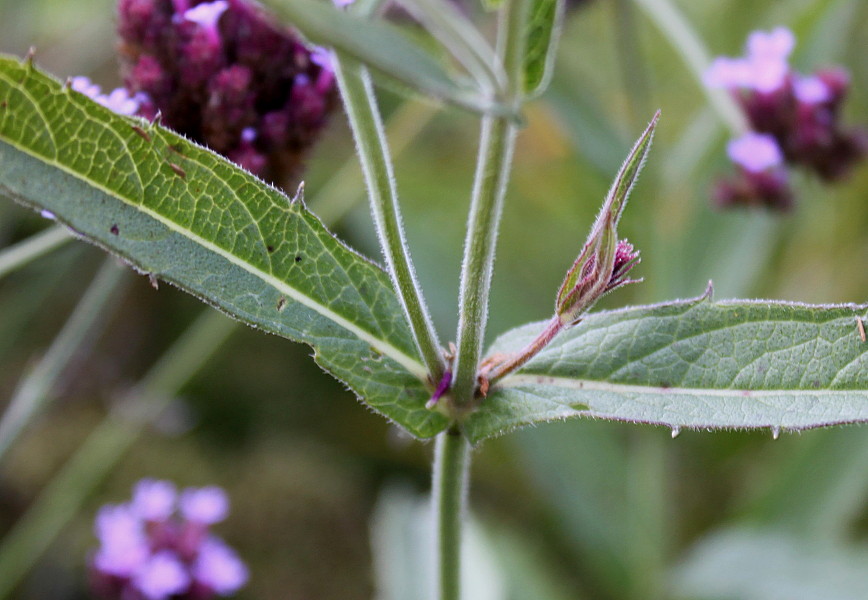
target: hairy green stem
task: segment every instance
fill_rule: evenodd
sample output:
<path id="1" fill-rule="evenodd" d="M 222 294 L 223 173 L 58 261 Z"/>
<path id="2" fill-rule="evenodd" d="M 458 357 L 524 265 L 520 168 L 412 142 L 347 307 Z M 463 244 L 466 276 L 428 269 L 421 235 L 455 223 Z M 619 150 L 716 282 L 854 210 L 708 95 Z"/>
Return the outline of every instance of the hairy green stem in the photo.
<path id="1" fill-rule="evenodd" d="M 748 130 L 747 122 L 742 112 L 726 90 L 707 87 L 703 82 L 703 75 L 710 63 L 709 54 L 700 37 L 674 3 L 670 0 L 634 0 L 655 24 L 680 56 L 691 72 L 711 105 L 734 135 L 740 135 Z"/>
<path id="2" fill-rule="evenodd" d="M 43 407 L 54 385 L 81 346 L 96 336 L 101 326 L 105 325 L 108 307 L 117 296 L 117 292 L 126 275 L 126 269 L 118 265 L 113 257 L 108 257 L 76 308 L 46 353 L 31 371 L 20 382 L 0 421 L 0 459 L 12 443 Z"/>
<path id="3" fill-rule="evenodd" d="M 475 396 L 477 368 L 480 360 L 488 313 L 489 295 L 497 237 L 505 192 L 508 181 L 517 128 L 510 118 L 488 116 L 483 119 L 480 144 L 464 250 L 460 282 L 459 317 L 454 375 L 452 386 L 452 399 L 457 408 L 462 409 L 471 405 Z M 518 100 L 522 84 L 522 65 L 525 40 L 521 30 L 525 22 L 528 3 L 524 0 L 511 0 L 501 10 L 499 47 L 510 81 L 511 94 Z"/>
<path id="4" fill-rule="evenodd" d="M 444 363 L 436 333 L 416 278 L 403 230 L 392 164 L 372 83 L 367 69 L 356 61 L 334 52 L 334 69 L 356 145 L 367 186 L 371 208 L 378 235 L 392 281 L 412 329 L 416 343 L 433 383 L 439 381 L 444 371 Z"/>
<path id="5" fill-rule="evenodd" d="M 236 328 L 236 323 L 217 311 L 207 308 L 160 359 L 121 405 L 122 409 L 110 415 L 94 430 L 61 470 L 41 492 L 35 501 L 0 542 L 0 599 L 7 598 L 40 555 L 47 549 L 58 533 L 77 512 L 96 485 L 107 476 L 128 450 L 141 436 L 144 429 L 156 418 L 175 396 L 177 391 L 214 353 Z"/>
<path id="6" fill-rule="evenodd" d="M 70 240 L 74 239 L 64 227 L 55 226 L 47 229 L 3 250 L 0 254 L 0 278 L 38 258 Z"/>
<path id="7" fill-rule="evenodd" d="M 460 600 L 462 525 L 464 519 L 468 484 L 469 458 L 469 445 L 465 438 L 459 431 L 451 429 L 438 435 L 435 450 L 432 491 L 433 507 L 435 516 L 437 545 L 436 552 L 439 567 L 437 577 L 437 591 L 434 597 L 438 600 Z"/>

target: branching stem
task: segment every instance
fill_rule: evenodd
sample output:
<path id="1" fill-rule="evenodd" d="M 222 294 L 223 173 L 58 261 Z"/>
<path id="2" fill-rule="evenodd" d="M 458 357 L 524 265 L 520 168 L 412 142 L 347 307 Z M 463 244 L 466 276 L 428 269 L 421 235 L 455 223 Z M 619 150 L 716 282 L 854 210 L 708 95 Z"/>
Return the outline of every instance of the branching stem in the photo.
<path id="1" fill-rule="evenodd" d="M 381 247 L 384 253 L 388 270 L 432 382 L 438 382 L 442 376 L 445 367 L 437 336 L 415 275 L 402 224 L 394 175 L 383 126 L 368 70 L 354 60 L 335 52 L 334 57 L 334 69 L 355 141 L 367 186 L 370 204 Z"/>

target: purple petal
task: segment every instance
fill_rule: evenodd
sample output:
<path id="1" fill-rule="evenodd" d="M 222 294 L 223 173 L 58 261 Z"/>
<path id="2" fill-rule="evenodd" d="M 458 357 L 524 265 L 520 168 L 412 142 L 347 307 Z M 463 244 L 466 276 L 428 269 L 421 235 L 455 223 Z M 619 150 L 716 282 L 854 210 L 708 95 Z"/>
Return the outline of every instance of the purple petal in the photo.
<path id="1" fill-rule="evenodd" d="M 189 587 L 191 579 L 180 559 L 172 551 L 164 550 L 155 554 L 143 565 L 137 571 L 133 577 L 133 585 L 148 600 L 164 600 L 173 595 L 182 593 Z"/>
<path id="2" fill-rule="evenodd" d="M 750 75 L 747 87 L 763 93 L 771 93 L 781 88 L 785 83 L 790 70 L 788 64 L 785 59 L 771 58 L 755 58 L 750 61 Z"/>
<path id="3" fill-rule="evenodd" d="M 95 99 L 101 94 L 101 90 L 100 86 L 94 83 L 87 76 L 78 76 L 70 78 L 70 85 L 72 89 L 89 97 Z"/>
<path id="4" fill-rule="evenodd" d="M 706 86 L 714 88 L 724 88 L 731 89 L 750 86 L 752 79 L 752 70 L 750 65 L 746 60 L 739 58 L 717 57 L 708 68 L 703 75 L 703 80 Z"/>
<path id="5" fill-rule="evenodd" d="M 831 97 L 831 93 L 826 83 L 816 76 L 800 77 L 795 80 L 794 85 L 794 94 L 797 100 L 806 104 L 820 104 L 828 101 Z"/>
<path id="6" fill-rule="evenodd" d="M 94 98 L 96 101 L 117 113 L 123 115 L 134 115 L 138 111 L 140 103 L 139 99 L 135 97 L 131 97 L 125 88 L 119 87 L 114 90 L 108 95 L 100 95 Z"/>
<path id="7" fill-rule="evenodd" d="M 234 551 L 217 538 L 211 537 L 204 541 L 199 554 L 193 566 L 193 575 L 196 581 L 221 595 L 233 594 L 247 582 L 249 575 L 247 568 Z"/>
<path id="8" fill-rule="evenodd" d="M 783 156 L 779 147 L 773 136 L 766 134 L 759 134 L 750 132 L 728 143 L 727 151 L 731 160 L 749 172 L 760 172 L 779 165 L 783 163 Z"/>
<path id="9" fill-rule="evenodd" d="M 794 48 L 795 44 L 795 36 L 790 30 L 784 27 L 778 27 L 768 32 L 762 31 L 755 31 L 749 34 L 747 41 L 747 54 L 751 59 L 768 60 L 786 60 Z"/>
<path id="10" fill-rule="evenodd" d="M 151 521 L 164 521 L 174 512 L 177 495 L 175 487 L 171 482 L 151 479 L 142 479 L 135 487 L 133 495 L 132 508 L 141 518 Z"/>
<path id="11" fill-rule="evenodd" d="M 229 4 L 227 0 L 217 0 L 213 2 L 200 4 L 183 12 L 184 19 L 194 22 L 207 29 L 214 29 L 219 19 L 228 8 Z"/>
<path id="12" fill-rule="evenodd" d="M 216 485 L 202 488 L 187 488 L 182 494 L 180 500 L 181 513 L 187 520 L 210 525 L 223 520 L 228 515 L 229 503 L 226 493 Z"/>

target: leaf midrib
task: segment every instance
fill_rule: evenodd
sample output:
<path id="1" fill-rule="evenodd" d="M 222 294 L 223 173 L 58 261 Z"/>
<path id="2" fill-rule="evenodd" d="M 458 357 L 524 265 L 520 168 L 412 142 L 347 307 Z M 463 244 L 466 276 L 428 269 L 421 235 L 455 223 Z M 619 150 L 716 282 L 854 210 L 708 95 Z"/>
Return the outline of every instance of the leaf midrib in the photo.
<path id="1" fill-rule="evenodd" d="M 756 390 L 743 388 L 690 388 L 674 386 L 670 387 L 643 385 L 622 384 L 588 379 L 580 379 L 547 375 L 517 374 L 509 376 L 496 384 L 498 388 L 511 388 L 527 385 L 550 385 L 567 389 L 572 389 L 618 393 L 654 394 L 665 394 L 693 396 L 740 397 L 749 398 L 779 396 L 783 394 L 795 396 L 804 395 L 847 395 L 867 393 L 863 390 L 855 390 L 819 388 L 810 390 L 789 388 Z"/>

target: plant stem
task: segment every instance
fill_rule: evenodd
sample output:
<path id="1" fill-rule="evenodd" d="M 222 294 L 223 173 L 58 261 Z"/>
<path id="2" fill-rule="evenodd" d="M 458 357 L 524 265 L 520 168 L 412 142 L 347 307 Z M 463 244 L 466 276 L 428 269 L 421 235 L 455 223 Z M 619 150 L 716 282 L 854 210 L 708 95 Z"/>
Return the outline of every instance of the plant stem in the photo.
<path id="1" fill-rule="evenodd" d="M 43 406 L 53 386 L 76 353 L 87 340 L 96 336 L 100 326 L 106 323 L 107 310 L 126 274 L 126 269 L 116 264 L 114 257 L 108 257 L 70 317 L 45 354 L 28 375 L 21 380 L 0 421 L 0 458 L 4 455 L 12 443 Z"/>
<path id="2" fill-rule="evenodd" d="M 112 469 L 139 438 L 146 427 L 169 403 L 181 387 L 214 353 L 236 328 L 236 323 L 215 310 L 205 309 L 202 314 L 182 335 L 152 368 L 128 397 L 130 401 L 123 406 L 126 410 L 116 412 L 105 418 L 45 488 L 0 544 L 0 599 L 7 598 L 40 555 L 47 549 L 58 533 L 77 512 L 93 489 Z"/>
<path id="3" fill-rule="evenodd" d="M 539 335 L 522 349 L 507 360 L 499 364 L 486 374 L 486 378 L 489 384 L 493 384 L 498 380 L 524 365 L 550 343 L 553 338 L 565 327 L 559 318 L 556 314 L 550 321 Z"/>
<path id="4" fill-rule="evenodd" d="M 462 527 L 465 511 L 468 483 L 469 461 L 469 445 L 461 432 L 452 428 L 438 435 L 435 448 L 432 491 L 433 507 L 436 525 L 438 571 L 437 580 L 438 589 L 434 597 L 438 600 L 460 600 L 461 558 Z"/>
<path id="5" fill-rule="evenodd" d="M 3 250 L 0 254 L 0 278 L 38 258 L 74 238 L 63 227 L 53 226 L 18 243 Z"/>
<path id="6" fill-rule="evenodd" d="M 483 119 L 480 144 L 467 231 L 465 241 L 460 284 L 459 317 L 452 397 L 455 406 L 460 409 L 469 407 L 473 402 L 476 386 L 476 376 L 483 343 L 488 313 L 489 295 L 497 237 L 505 192 L 508 181 L 517 128 L 510 118 L 488 116 Z M 527 9 L 526 0 L 511 0 L 501 8 L 499 28 L 500 40 L 499 48 L 510 80 L 511 93 L 518 105 L 522 83 L 522 64 L 524 40 L 521 29 Z"/>
<path id="7" fill-rule="evenodd" d="M 367 186 L 373 218 L 389 272 L 432 382 L 436 383 L 442 377 L 445 367 L 437 336 L 415 275 L 402 225 L 394 174 L 381 119 L 368 70 L 354 60 L 335 52 L 333 61 L 335 74 L 353 134 Z"/>
<path id="8" fill-rule="evenodd" d="M 742 112 L 726 90 L 707 87 L 703 82 L 703 75 L 710 63 L 709 53 L 692 26 L 671 0 L 634 0 L 657 26 L 684 61 L 711 105 L 734 135 L 740 135 L 748 130 L 747 122 Z"/>

